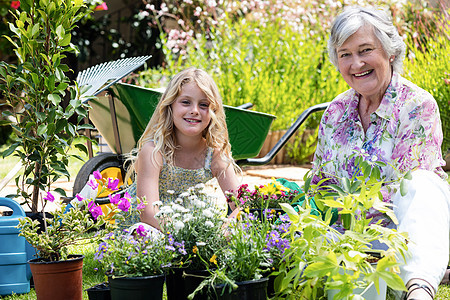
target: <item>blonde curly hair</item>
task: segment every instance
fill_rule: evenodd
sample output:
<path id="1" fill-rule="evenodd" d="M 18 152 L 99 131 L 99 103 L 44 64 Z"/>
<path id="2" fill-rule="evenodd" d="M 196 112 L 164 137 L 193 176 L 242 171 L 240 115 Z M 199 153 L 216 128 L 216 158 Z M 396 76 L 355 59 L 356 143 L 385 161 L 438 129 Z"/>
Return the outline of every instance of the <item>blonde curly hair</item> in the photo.
<path id="1" fill-rule="evenodd" d="M 137 148 L 132 151 L 130 159 L 132 163 L 130 164 L 131 172 L 135 171 L 134 165 L 137 158 L 137 154 L 144 144 L 152 140 L 155 146 L 151 159 L 156 165 L 156 154 L 160 152 L 165 162 L 170 166 L 174 166 L 174 153 L 177 148 L 175 134 L 174 130 L 173 115 L 171 106 L 181 92 L 183 85 L 194 81 L 197 85 L 205 94 L 210 103 L 209 108 L 209 112 L 211 119 L 210 123 L 205 130 L 203 135 L 206 140 L 207 146 L 215 149 L 219 149 L 221 158 L 229 164 L 231 163 L 236 168 L 237 166 L 232 157 L 227 128 L 225 114 L 217 85 L 209 74 L 203 70 L 194 67 L 190 67 L 178 73 L 172 78 L 158 103 L 152 116 L 144 132 L 138 142 Z"/>

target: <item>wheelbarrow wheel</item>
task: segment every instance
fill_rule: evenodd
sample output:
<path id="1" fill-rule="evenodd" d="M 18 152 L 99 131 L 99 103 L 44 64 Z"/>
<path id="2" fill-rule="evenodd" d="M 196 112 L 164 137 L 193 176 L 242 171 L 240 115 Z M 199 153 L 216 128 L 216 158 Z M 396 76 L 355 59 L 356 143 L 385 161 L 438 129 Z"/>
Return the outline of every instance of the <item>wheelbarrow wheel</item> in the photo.
<path id="1" fill-rule="evenodd" d="M 124 169 L 123 160 L 121 156 L 113 153 L 100 153 L 100 154 L 88 160 L 81 168 L 76 177 L 73 187 L 73 196 L 74 196 L 81 191 L 88 181 L 90 176 L 93 172 L 97 170 L 101 173 L 103 178 L 119 178 L 119 186 L 123 185 L 123 179 L 125 176 L 126 171 Z"/>

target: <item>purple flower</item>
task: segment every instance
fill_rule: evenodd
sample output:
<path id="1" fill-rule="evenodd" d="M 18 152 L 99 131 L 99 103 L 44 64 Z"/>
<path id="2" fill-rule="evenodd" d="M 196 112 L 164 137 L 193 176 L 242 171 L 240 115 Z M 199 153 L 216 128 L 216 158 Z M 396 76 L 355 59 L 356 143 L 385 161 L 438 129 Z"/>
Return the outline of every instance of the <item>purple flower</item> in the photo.
<path id="1" fill-rule="evenodd" d="M 126 198 L 122 198 L 119 204 L 118 203 L 118 208 L 124 212 L 127 212 L 130 207 L 130 203 Z"/>
<path id="2" fill-rule="evenodd" d="M 99 245 L 98 249 L 94 256 L 94 257 L 95 260 L 99 260 L 103 259 L 103 254 L 106 253 L 106 252 L 108 248 L 108 244 L 105 242 L 101 242 Z"/>
<path id="3" fill-rule="evenodd" d="M 98 180 L 102 180 L 102 174 L 97 170 L 93 172 L 93 174 L 94 178 Z"/>
<path id="4" fill-rule="evenodd" d="M 47 192 L 47 194 L 43 199 L 47 201 L 54 202 L 55 199 L 53 195 L 49 192 Z"/>
<path id="5" fill-rule="evenodd" d="M 139 225 L 137 229 L 136 230 L 137 234 L 140 236 L 145 237 L 147 234 L 147 232 L 144 226 L 143 225 Z"/>
<path id="6" fill-rule="evenodd" d="M 83 201 L 84 199 L 81 195 L 77 194 L 76 193 L 76 197 L 78 201 Z"/>
<path id="7" fill-rule="evenodd" d="M 137 209 L 137 210 L 141 210 L 145 208 L 146 204 L 145 206 L 145 203 L 142 202 L 138 204 Z"/>
<path id="8" fill-rule="evenodd" d="M 119 189 L 118 188 L 119 179 L 117 179 L 117 178 L 113 180 L 110 178 L 108 178 L 108 182 L 107 186 L 111 191 L 115 191 Z"/>
<path id="9" fill-rule="evenodd" d="M 281 237 L 280 236 L 279 232 L 275 231 L 271 231 L 266 237 L 267 245 L 266 251 L 270 251 L 275 248 L 276 249 L 277 249 L 282 253 L 284 253 L 285 249 L 289 248 L 290 247 L 289 242 L 288 240 Z"/>
<path id="10" fill-rule="evenodd" d="M 94 190 L 97 190 L 98 186 L 98 182 L 94 179 L 90 179 L 92 180 L 89 180 L 87 184 Z"/>
<path id="11" fill-rule="evenodd" d="M 93 201 L 90 201 L 88 205 L 88 208 L 91 214 L 95 221 L 98 217 L 103 214 L 101 207 L 96 205 Z"/>
<path id="12" fill-rule="evenodd" d="M 181 243 L 175 242 L 174 241 L 174 245 L 178 248 L 178 252 L 181 254 L 186 255 L 187 253 L 185 249 L 185 243 L 183 240 Z"/>
<path id="13" fill-rule="evenodd" d="M 108 195 L 110 202 L 111 203 L 115 205 L 117 205 L 120 201 L 121 199 L 120 194 L 116 194 L 112 195 L 110 194 Z"/>
<path id="14" fill-rule="evenodd" d="M 167 250 L 175 252 L 176 249 L 174 249 L 176 248 L 170 245 L 166 245 L 165 248 Z"/>

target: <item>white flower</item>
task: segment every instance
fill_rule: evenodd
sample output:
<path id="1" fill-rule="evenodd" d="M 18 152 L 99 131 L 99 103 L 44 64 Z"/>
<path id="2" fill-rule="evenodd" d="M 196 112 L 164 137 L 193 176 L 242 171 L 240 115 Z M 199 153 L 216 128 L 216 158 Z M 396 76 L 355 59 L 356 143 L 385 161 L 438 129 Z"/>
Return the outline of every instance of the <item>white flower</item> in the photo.
<path id="1" fill-rule="evenodd" d="M 174 202 L 181 205 L 181 203 L 182 205 L 184 201 L 182 200 L 184 199 L 179 198 L 176 198 Z"/>
<path id="2" fill-rule="evenodd" d="M 164 214 L 172 214 L 174 212 L 172 208 L 168 206 L 164 206 L 160 208 L 160 212 Z"/>
<path id="3" fill-rule="evenodd" d="M 214 216 L 214 215 L 211 211 L 210 209 L 206 209 L 203 211 L 203 215 L 207 217 L 208 218 L 213 218 Z"/>
<path id="4" fill-rule="evenodd" d="M 171 195 L 172 195 L 176 192 L 173 190 L 167 190 L 167 193 Z"/>
<path id="5" fill-rule="evenodd" d="M 206 207 L 206 203 L 200 200 L 196 199 L 193 203 L 194 207 L 201 208 L 202 208 Z"/>
<path id="6" fill-rule="evenodd" d="M 196 242 L 196 245 L 202 247 L 200 246 L 204 246 L 207 244 L 204 242 Z"/>
<path id="7" fill-rule="evenodd" d="M 172 205 L 172 209 L 175 211 L 180 212 L 184 212 L 185 210 L 186 209 L 182 206 L 178 204 L 174 203 Z"/>
<path id="8" fill-rule="evenodd" d="M 176 230 L 178 231 L 184 228 L 184 223 L 181 221 L 176 221 L 174 225 L 175 229 Z"/>
<path id="9" fill-rule="evenodd" d="M 205 226 L 210 227 L 210 228 L 214 227 L 214 226 L 213 222 L 212 222 L 208 220 L 205 222 Z"/>
<path id="10" fill-rule="evenodd" d="M 184 217 L 183 222 L 186 223 L 192 220 L 193 219 L 193 215 L 191 214 L 188 214 L 184 215 Z"/>
<path id="11" fill-rule="evenodd" d="M 200 183 L 196 185 L 195 184 L 195 188 L 201 190 L 205 188 L 205 184 L 204 183 Z"/>
<path id="12" fill-rule="evenodd" d="M 184 192 L 182 193 L 178 196 L 183 198 L 184 197 L 188 197 L 190 194 L 188 192 Z"/>
<path id="13" fill-rule="evenodd" d="M 162 206 L 163 205 L 162 201 L 156 201 L 151 204 L 154 206 Z"/>

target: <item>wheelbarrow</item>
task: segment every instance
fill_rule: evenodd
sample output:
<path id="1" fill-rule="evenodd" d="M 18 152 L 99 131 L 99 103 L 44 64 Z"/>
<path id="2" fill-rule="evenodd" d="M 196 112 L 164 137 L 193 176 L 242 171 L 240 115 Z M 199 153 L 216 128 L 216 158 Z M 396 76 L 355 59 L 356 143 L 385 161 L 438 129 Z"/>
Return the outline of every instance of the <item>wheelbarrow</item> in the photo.
<path id="1" fill-rule="evenodd" d="M 73 188 L 73 195 L 77 194 L 86 184 L 91 174 L 98 169 L 102 174 L 103 178 L 118 178 L 121 186 L 125 177 L 126 169 L 123 153 L 128 153 L 135 147 L 153 113 L 158 102 L 163 92 L 161 89 L 154 89 L 118 82 L 120 76 L 124 77 L 129 73 L 123 72 L 119 74 L 115 71 L 114 78 L 110 80 L 103 76 L 103 81 L 108 81 L 108 85 L 96 83 L 96 98 L 90 100 L 89 119 L 100 133 L 112 151 L 111 153 L 99 153 L 94 157 L 90 149 L 90 158 L 81 168 L 76 177 Z M 263 157 L 257 158 L 265 140 L 275 116 L 265 113 L 249 110 L 252 104 L 248 103 L 238 107 L 224 105 L 225 113 L 232 153 L 238 165 L 264 165 L 271 161 L 310 114 L 325 109 L 329 103 L 319 104 L 311 107 L 304 111 L 270 151 Z M 147 58 L 138 62 L 142 64 Z M 101 73 L 95 66 L 96 72 Z M 103 91 L 108 93 L 99 95 Z M 99 198 L 106 196 L 101 194 Z"/>

